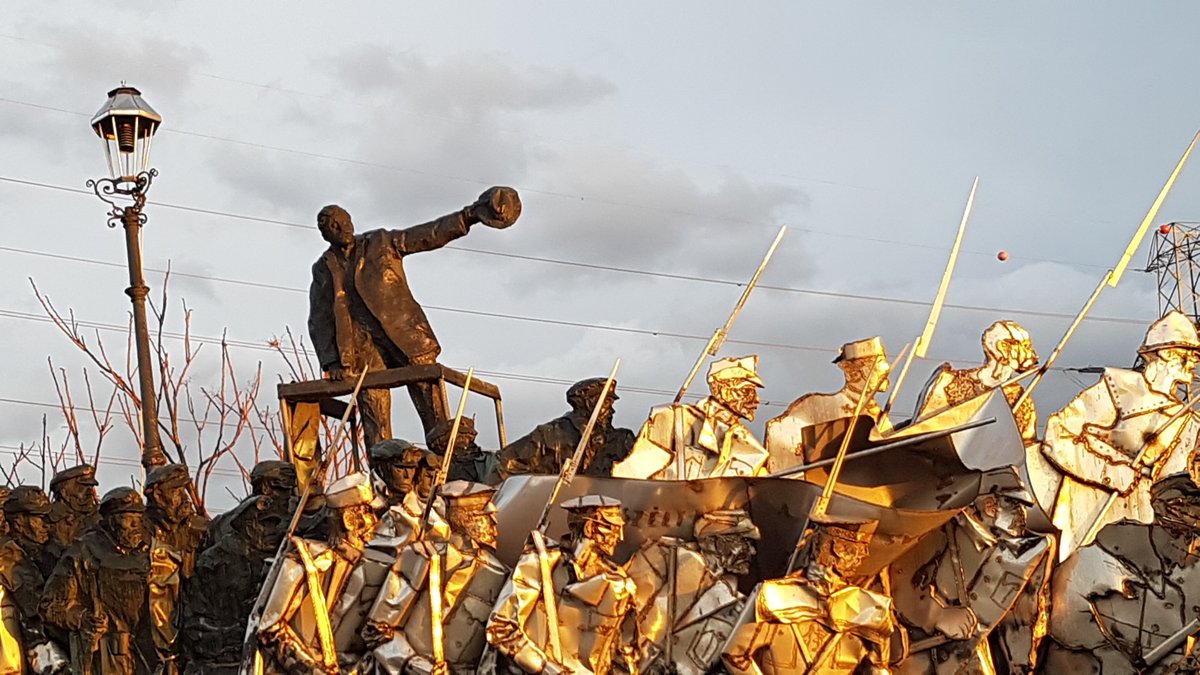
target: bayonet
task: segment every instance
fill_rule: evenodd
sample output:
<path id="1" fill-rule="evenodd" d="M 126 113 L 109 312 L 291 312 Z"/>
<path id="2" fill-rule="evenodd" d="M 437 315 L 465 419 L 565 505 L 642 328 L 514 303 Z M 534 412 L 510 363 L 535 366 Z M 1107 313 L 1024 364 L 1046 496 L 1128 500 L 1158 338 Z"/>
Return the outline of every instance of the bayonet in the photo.
<path id="1" fill-rule="evenodd" d="M 445 480 L 452 462 L 461 423 L 473 376 L 474 369 L 470 368 L 467 373 L 454 420 L 452 424 L 445 451 L 442 457 L 442 461 L 432 483 L 430 492 L 422 510 L 421 518 L 416 525 L 414 535 L 414 541 L 422 538 L 436 500 L 438 490 Z"/>

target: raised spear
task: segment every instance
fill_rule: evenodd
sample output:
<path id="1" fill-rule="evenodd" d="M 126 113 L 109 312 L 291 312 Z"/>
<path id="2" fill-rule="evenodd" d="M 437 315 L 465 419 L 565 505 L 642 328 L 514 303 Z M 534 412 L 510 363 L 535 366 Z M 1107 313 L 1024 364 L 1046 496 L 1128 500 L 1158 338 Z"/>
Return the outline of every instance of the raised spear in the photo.
<path id="1" fill-rule="evenodd" d="M 443 455 L 441 464 L 433 480 L 429 495 L 424 505 L 421 517 L 416 526 L 414 534 L 414 541 L 422 538 L 436 499 L 438 490 L 445 480 L 452 462 L 455 446 L 471 385 L 474 369 L 470 368 L 466 376 L 455 417 L 453 421 L 448 439 L 448 445 Z"/>

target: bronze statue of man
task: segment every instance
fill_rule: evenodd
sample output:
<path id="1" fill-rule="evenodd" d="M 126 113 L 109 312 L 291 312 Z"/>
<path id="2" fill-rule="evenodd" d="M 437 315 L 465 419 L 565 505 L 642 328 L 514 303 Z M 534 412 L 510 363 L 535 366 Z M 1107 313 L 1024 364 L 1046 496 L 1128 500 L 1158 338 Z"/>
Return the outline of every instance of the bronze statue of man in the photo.
<path id="1" fill-rule="evenodd" d="M 51 480 L 49 487 L 52 499 L 51 504 L 51 512 L 48 519 L 51 531 L 51 539 L 47 547 L 48 555 L 58 558 L 81 535 L 96 526 L 99 520 L 97 487 L 98 483 L 95 478 L 95 468 L 87 464 L 81 464 L 63 470 L 55 474 Z"/>
<path id="2" fill-rule="evenodd" d="M 4 514 L 11 527 L 10 537 L 0 537 L 0 673 L 34 673 L 40 675 L 51 673 L 65 673 L 69 664 L 65 650 L 46 633 L 38 609 L 46 578 L 50 572 L 44 564 L 43 548 L 50 536 L 47 520 L 50 510 L 50 501 L 40 487 L 20 486 L 12 490 L 4 505 Z"/>
<path id="3" fill-rule="evenodd" d="M 475 442 L 477 435 L 473 419 L 464 416 L 460 421 L 454 452 L 445 481 L 465 481 L 490 485 L 497 485 L 501 480 L 499 464 L 496 453 L 483 450 Z M 428 449 L 442 456 L 446 452 L 454 420 L 442 421 L 426 435 L 426 442 Z"/>
<path id="4" fill-rule="evenodd" d="M 232 509 L 213 519 L 208 528 L 207 545 L 197 557 L 193 575 L 185 581 L 179 639 L 179 652 L 188 675 L 234 675 L 239 667 L 247 620 L 260 590 L 268 559 L 275 554 L 288 527 L 295 503 L 296 471 L 292 463 L 269 459 L 254 466 L 250 475 L 252 494 Z"/>
<path id="5" fill-rule="evenodd" d="M 186 466 L 179 464 L 168 464 L 150 470 L 145 481 L 146 509 L 145 521 L 150 538 L 151 573 L 149 581 L 150 604 L 156 648 L 166 675 L 178 671 L 174 663 L 176 655 L 175 643 L 179 621 L 178 610 L 182 594 L 182 586 L 193 573 L 198 548 L 207 529 L 208 519 L 196 513 L 192 497 L 193 483 Z"/>
<path id="6" fill-rule="evenodd" d="M 141 495 L 130 487 L 119 487 L 106 493 L 99 503 L 100 524 L 71 546 L 59 561 L 47 582 L 40 604 L 40 612 L 46 624 L 70 634 L 71 672 L 98 675 L 148 675 L 155 661 L 155 653 L 145 653 L 148 644 L 152 644 L 149 628 L 147 595 L 150 561 L 145 539 L 143 518 L 145 510 Z"/>
<path id="7" fill-rule="evenodd" d="M 445 484 L 439 492 L 446 504 L 446 516 L 452 532 L 445 542 L 415 541 L 402 548 L 368 615 L 364 633 L 376 674 L 391 675 L 419 672 L 437 672 L 440 665 L 447 674 L 463 675 L 476 672 L 485 646 L 484 631 L 488 616 L 510 571 L 495 555 L 498 537 L 495 506 L 491 503 L 496 488 L 475 482 L 453 481 Z M 440 617 L 443 639 L 439 649 L 434 647 L 432 593 L 441 595 Z M 436 578 L 431 572 L 433 564 L 438 565 Z"/>
<path id="8" fill-rule="evenodd" d="M 349 213 L 337 204 L 324 207 L 318 214 L 317 225 L 330 247 L 313 266 L 310 293 L 309 332 L 323 371 L 333 380 L 342 379 L 347 372 L 435 363 L 441 348 L 426 317 L 409 288 L 402 259 L 409 254 L 438 249 L 467 234 L 472 225 L 481 222 L 496 229 L 510 226 L 520 214 L 520 201 L 515 189 L 494 186 L 483 193 L 475 203 L 430 222 L 398 230 L 372 230 L 356 236 Z M 392 436 L 390 425 L 390 392 L 385 389 L 363 389 L 359 401 L 367 447 Z M 409 392 L 426 433 L 449 415 L 443 392 L 432 383 L 409 385 Z"/>
<path id="9" fill-rule="evenodd" d="M 572 457 L 604 386 L 607 378 L 589 378 L 575 383 L 566 391 L 566 398 L 571 410 L 562 416 L 538 426 L 525 436 L 511 443 L 498 454 L 504 475 L 539 474 L 558 475 L 567 458 Z M 613 427 L 614 403 L 618 399 L 615 380 L 603 404 L 579 470 L 582 475 L 609 476 L 615 463 L 625 459 L 634 445 L 635 435 L 631 429 Z"/>
<path id="10" fill-rule="evenodd" d="M 388 508 L 380 519 L 377 533 L 379 537 L 393 538 L 392 545 L 398 547 L 408 543 L 414 535 L 424 509 L 424 505 L 433 489 L 433 480 L 440 465 L 440 458 L 435 453 L 423 450 L 402 439 L 389 439 L 368 448 L 368 461 L 372 472 L 384 486 L 383 496 Z M 436 509 L 432 509 L 425 527 L 425 536 L 444 541 L 450 529 Z"/>

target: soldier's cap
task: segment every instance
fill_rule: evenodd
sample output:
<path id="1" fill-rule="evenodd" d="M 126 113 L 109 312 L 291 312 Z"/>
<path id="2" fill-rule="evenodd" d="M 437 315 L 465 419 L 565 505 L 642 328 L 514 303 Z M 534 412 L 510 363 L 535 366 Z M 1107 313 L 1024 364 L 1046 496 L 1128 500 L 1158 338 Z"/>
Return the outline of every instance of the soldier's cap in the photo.
<path id="1" fill-rule="evenodd" d="M 342 509 L 363 505 L 368 505 L 374 508 L 381 508 L 386 505 L 385 501 L 375 493 L 369 474 L 365 472 L 353 472 L 335 481 L 326 488 L 325 493 L 326 505 L 331 508 Z"/>
<path id="2" fill-rule="evenodd" d="M 255 465 L 251 471 L 250 479 L 253 484 L 262 481 L 272 481 L 296 483 L 297 479 L 296 469 L 290 462 L 279 460 L 266 460 Z"/>
<path id="3" fill-rule="evenodd" d="M 1177 310 L 1172 310 L 1151 325 L 1148 330 L 1141 346 L 1138 351 L 1142 353 L 1150 352 L 1168 348 L 1181 348 L 1195 350 L 1200 350 L 1200 341 L 1195 324 L 1184 314 Z"/>
<path id="4" fill-rule="evenodd" d="M 145 513 L 145 506 L 141 494 L 129 487 L 118 487 L 107 492 L 100 498 L 99 507 L 100 515 L 107 516 L 122 513 Z"/>
<path id="5" fill-rule="evenodd" d="M 713 362 L 708 369 L 707 379 L 710 384 L 719 380 L 747 380 L 759 387 L 765 386 L 757 371 L 758 355 L 749 355 L 741 357 L 726 357 Z"/>
<path id="6" fill-rule="evenodd" d="M 833 363 L 864 358 L 877 358 L 886 359 L 886 351 L 879 336 L 869 338 L 845 343 L 839 350 L 837 355 L 833 361 Z"/>
<path id="7" fill-rule="evenodd" d="M 486 512 L 492 512 L 496 509 L 491 503 L 492 498 L 497 491 L 496 488 L 481 483 L 459 480 L 446 482 L 440 489 L 439 493 L 444 499 L 447 509 L 482 510 Z"/>
<path id="8" fill-rule="evenodd" d="M 987 472 L 982 475 L 979 491 L 979 495 L 994 494 L 1010 498 L 1029 506 L 1037 504 L 1034 496 L 1014 469 L 1006 468 Z"/>
<path id="9" fill-rule="evenodd" d="M 603 389 L 604 385 L 607 381 L 607 378 L 601 377 L 595 377 L 581 380 L 573 384 L 567 389 L 566 396 L 568 403 L 574 400 L 580 400 L 595 401 Z M 616 392 L 617 388 L 617 382 L 615 378 L 609 392 L 609 398 L 613 400 L 620 400 Z"/>
<path id="10" fill-rule="evenodd" d="M 423 451 L 406 440 L 393 438 L 378 442 L 368 449 L 368 461 L 372 464 L 383 462 L 398 462 L 400 466 L 415 467 L 419 464 Z"/>
<path id="11" fill-rule="evenodd" d="M 572 498 L 560 503 L 559 507 L 571 513 L 578 513 L 582 515 L 590 514 L 592 519 L 596 519 L 617 525 L 624 525 L 625 521 L 621 509 L 621 502 L 615 498 L 596 494 L 591 494 Z"/>
<path id="12" fill-rule="evenodd" d="M 3 507 L 5 516 L 11 516 L 17 514 L 48 515 L 52 509 L 49 498 L 40 487 L 34 486 L 22 485 L 11 490 Z"/>
<path id="13" fill-rule="evenodd" d="M 78 480 L 81 484 L 86 485 L 97 486 L 98 483 L 95 478 L 95 468 L 88 464 L 81 464 L 63 470 L 55 474 L 51 480 L 48 488 L 53 491 L 60 485 L 65 482 L 71 480 Z"/>
<path id="14" fill-rule="evenodd" d="M 694 526 L 694 539 L 719 535 L 737 535 L 756 540 L 760 538 L 760 532 L 745 510 L 739 509 L 728 509 L 706 512 L 697 519 Z"/>
<path id="15" fill-rule="evenodd" d="M 878 521 L 873 519 L 841 517 L 824 514 L 810 517 L 810 525 L 814 526 L 827 536 L 845 541 L 860 543 L 866 543 L 870 542 L 878 526 Z"/>
<path id="16" fill-rule="evenodd" d="M 440 422 L 431 429 L 426 436 L 426 443 L 429 449 L 442 455 L 447 447 L 454 420 L 450 419 Z M 473 418 L 464 416 L 460 421 L 456 445 L 466 438 L 474 439 L 477 435 Z"/>
<path id="17" fill-rule="evenodd" d="M 145 490 L 160 488 L 169 489 L 187 486 L 191 480 L 187 466 L 180 464 L 168 464 L 151 469 L 148 473 L 144 486 Z"/>

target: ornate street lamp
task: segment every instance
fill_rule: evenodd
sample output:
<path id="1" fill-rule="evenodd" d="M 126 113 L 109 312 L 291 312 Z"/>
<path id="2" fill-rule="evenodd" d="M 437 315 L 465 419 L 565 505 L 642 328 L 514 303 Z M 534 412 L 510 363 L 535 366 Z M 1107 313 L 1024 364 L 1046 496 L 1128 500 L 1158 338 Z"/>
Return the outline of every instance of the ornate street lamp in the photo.
<path id="1" fill-rule="evenodd" d="M 115 228 L 119 223 L 125 228 L 130 285 L 125 291 L 132 301 L 141 401 L 143 449 L 142 464 L 147 469 L 167 463 L 158 431 L 157 406 L 145 302 L 149 290 L 143 279 L 141 248 L 141 227 L 147 221 L 142 209 L 146 200 L 146 194 L 158 171 L 149 167 L 150 150 L 153 137 L 161 122 L 161 117 L 145 101 L 137 89 L 123 84 L 108 93 L 109 98 L 91 120 L 92 127 L 103 143 L 111 177 L 86 181 L 98 197 L 110 205 L 108 225 Z"/>

